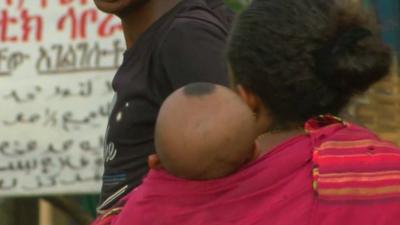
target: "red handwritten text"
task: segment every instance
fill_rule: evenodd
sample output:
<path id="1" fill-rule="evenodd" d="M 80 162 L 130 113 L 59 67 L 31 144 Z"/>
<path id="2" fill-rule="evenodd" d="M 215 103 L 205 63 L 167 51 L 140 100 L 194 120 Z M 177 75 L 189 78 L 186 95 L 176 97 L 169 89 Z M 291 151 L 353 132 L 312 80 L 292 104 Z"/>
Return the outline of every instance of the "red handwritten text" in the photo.
<path id="1" fill-rule="evenodd" d="M 52 1 L 46 0 L 38 0 L 39 5 L 37 5 L 41 8 L 47 8 L 47 7 L 49 4 L 49 2 L 54 3 L 55 3 L 58 5 L 63 6 L 70 5 L 74 3 L 78 3 L 80 5 L 87 5 L 89 0 L 50 0 Z M 5 1 L 6 6 L 11 7 L 9 6 L 14 6 L 18 8 L 19 9 L 25 8 L 26 7 L 25 0 L 0 0 L 0 2 L 3 1 Z"/>
<path id="2" fill-rule="evenodd" d="M 99 18 L 98 11 L 95 9 L 89 9 L 78 13 L 74 8 L 69 8 L 67 12 L 58 20 L 57 24 L 57 28 L 59 31 L 63 31 L 69 28 L 68 32 L 71 39 L 75 40 L 76 39 L 83 39 L 87 38 L 87 31 L 90 24 L 98 24 L 97 30 L 97 34 L 100 38 L 104 38 L 112 36 L 116 32 L 121 31 L 122 28 L 120 23 L 113 22 L 113 16 L 107 14 L 104 18 Z"/>
<path id="3" fill-rule="evenodd" d="M 41 16 L 37 15 L 32 15 L 26 10 L 22 10 L 17 16 L 9 14 L 8 10 L 0 10 L 0 42 L 15 42 L 20 41 L 24 42 L 33 41 L 41 41 L 42 39 L 43 24 L 43 20 Z M 13 28 L 14 29 L 16 28 L 20 31 L 13 34 L 9 31 Z"/>

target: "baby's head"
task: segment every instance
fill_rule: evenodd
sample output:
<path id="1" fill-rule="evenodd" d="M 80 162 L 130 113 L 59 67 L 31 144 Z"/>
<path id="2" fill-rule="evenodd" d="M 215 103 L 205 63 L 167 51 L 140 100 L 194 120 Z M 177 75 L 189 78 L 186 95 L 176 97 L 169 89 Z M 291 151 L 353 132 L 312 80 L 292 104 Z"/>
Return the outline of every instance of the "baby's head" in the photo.
<path id="1" fill-rule="evenodd" d="M 157 154 L 164 169 L 176 176 L 188 179 L 198 180 L 213 179 L 229 175 L 237 170 L 245 163 L 253 158 L 255 150 L 256 129 L 255 119 L 251 110 L 234 92 L 225 87 L 209 83 L 194 83 L 185 86 L 171 94 L 165 101 L 161 107 L 157 121 L 155 133 L 155 144 Z"/>

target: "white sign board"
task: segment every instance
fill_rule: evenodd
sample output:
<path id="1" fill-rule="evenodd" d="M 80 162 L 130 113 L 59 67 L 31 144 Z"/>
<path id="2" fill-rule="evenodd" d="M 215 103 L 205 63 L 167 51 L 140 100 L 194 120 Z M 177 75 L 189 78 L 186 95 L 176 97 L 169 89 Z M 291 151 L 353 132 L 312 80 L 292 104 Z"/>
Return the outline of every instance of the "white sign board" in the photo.
<path id="1" fill-rule="evenodd" d="M 111 81 L 116 69 L 121 62 L 124 49 L 120 21 L 116 18 L 98 11 L 91 0 L 0 0 L 0 153 L 0 196 L 12 196 L 78 193 L 94 193 L 99 191 L 102 172 L 102 155 L 103 139 L 112 97 Z"/>

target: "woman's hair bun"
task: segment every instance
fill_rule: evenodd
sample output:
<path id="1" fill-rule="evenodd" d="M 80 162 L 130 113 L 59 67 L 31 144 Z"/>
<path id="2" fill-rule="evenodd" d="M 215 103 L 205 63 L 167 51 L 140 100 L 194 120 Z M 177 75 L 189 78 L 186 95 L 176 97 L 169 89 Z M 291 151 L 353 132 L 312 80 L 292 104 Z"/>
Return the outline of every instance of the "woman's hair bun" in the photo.
<path id="1" fill-rule="evenodd" d="M 363 92 L 371 85 L 389 73 L 392 56 L 390 48 L 385 45 L 380 36 L 378 23 L 375 15 L 360 4 L 356 4 L 354 0 L 253 0 L 250 6 L 240 14 L 235 24 L 229 40 L 228 49 L 228 55 L 235 82 L 243 86 L 258 96 L 271 113 L 274 121 L 282 127 L 289 127 L 294 124 L 300 124 L 311 117 L 322 114 L 338 114 L 350 100 L 353 95 Z"/>
<path id="2" fill-rule="evenodd" d="M 385 45 L 380 36 L 379 27 L 375 17 L 372 12 L 362 8 L 361 4 L 354 4 L 354 2 L 349 0 L 337 0 L 331 2 L 337 6 L 331 8 L 330 16 L 332 17 L 330 21 L 336 21 L 335 23 L 331 23 L 327 30 L 326 37 L 326 41 L 322 47 L 314 52 L 316 75 L 322 79 L 325 84 L 342 92 L 352 93 L 365 91 L 368 87 L 388 74 L 392 58 L 391 51 L 389 47 Z"/>

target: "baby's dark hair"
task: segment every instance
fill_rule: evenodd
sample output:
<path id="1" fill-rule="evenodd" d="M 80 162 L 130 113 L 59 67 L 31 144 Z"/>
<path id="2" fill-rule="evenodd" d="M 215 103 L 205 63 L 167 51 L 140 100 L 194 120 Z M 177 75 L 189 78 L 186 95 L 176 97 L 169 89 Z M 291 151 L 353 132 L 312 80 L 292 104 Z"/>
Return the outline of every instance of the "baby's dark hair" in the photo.
<path id="1" fill-rule="evenodd" d="M 354 94 L 364 92 L 373 84 L 389 73 L 392 58 L 391 51 L 383 42 L 380 37 L 378 25 L 374 14 L 349 0 L 253 0 L 252 4 L 239 15 L 229 41 L 228 56 L 233 72 L 234 82 L 243 86 L 258 95 L 270 111 L 276 124 L 285 128 L 295 124 L 299 125 L 311 117 L 327 113 L 336 114 L 340 112 Z"/>

